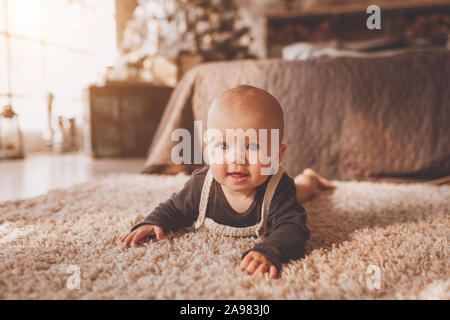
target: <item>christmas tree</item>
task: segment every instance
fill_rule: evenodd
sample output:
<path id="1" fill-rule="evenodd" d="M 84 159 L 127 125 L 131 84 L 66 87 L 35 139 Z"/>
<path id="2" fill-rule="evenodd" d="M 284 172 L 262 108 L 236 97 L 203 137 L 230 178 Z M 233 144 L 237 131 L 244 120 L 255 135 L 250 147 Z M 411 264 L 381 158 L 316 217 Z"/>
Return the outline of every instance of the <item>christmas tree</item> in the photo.
<path id="1" fill-rule="evenodd" d="M 175 61 L 179 56 L 184 54 L 201 55 L 203 61 L 210 61 L 255 58 L 249 51 L 249 46 L 253 40 L 239 10 L 231 0 L 139 0 L 139 4 L 134 13 L 132 18 L 128 23 L 124 33 L 124 39 L 121 45 L 121 62 L 136 72 L 147 69 L 149 58 L 157 56 L 162 56 Z"/>

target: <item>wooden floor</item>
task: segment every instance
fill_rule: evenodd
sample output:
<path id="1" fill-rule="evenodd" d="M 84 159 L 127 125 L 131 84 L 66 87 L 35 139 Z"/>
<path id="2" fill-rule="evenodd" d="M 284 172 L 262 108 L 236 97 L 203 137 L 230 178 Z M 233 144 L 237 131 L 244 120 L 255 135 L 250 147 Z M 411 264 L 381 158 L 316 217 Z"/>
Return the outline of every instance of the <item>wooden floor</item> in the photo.
<path id="1" fill-rule="evenodd" d="M 115 173 L 139 173 L 143 166 L 145 158 L 119 159 L 93 159 L 87 156 L 80 154 L 66 154 L 62 155 L 46 154 L 32 154 L 22 160 L 4 160 L 0 161 L 0 201 L 20 199 L 37 196 L 43 194 L 52 189 L 69 187 L 73 185 L 85 182 L 100 176 Z"/>

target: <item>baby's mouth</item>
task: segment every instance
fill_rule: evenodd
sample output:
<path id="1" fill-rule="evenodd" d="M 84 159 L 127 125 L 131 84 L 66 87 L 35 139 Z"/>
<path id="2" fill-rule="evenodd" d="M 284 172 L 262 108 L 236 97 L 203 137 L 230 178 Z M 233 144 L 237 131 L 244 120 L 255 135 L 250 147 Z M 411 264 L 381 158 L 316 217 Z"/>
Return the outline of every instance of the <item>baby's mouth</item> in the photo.
<path id="1" fill-rule="evenodd" d="M 230 172 L 232 173 L 228 173 L 228 175 L 232 176 L 232 177 L 240 179 L 241 178 L 247 177 L 250 175 L 245 173 L 239 172 Z"/>

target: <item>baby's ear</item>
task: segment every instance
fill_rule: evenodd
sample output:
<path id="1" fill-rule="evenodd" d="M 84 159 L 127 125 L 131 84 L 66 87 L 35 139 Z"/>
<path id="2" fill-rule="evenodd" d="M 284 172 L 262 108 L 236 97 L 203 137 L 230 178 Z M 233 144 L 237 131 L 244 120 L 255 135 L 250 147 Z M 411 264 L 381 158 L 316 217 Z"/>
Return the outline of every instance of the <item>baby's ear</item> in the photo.
<path id="1" fill-rule="evenodd" d="M 281 144 L 279 150 L 279 161 L 281 162 L 283 156 L 285 152 L 287 147 L 286 144 Z"/>

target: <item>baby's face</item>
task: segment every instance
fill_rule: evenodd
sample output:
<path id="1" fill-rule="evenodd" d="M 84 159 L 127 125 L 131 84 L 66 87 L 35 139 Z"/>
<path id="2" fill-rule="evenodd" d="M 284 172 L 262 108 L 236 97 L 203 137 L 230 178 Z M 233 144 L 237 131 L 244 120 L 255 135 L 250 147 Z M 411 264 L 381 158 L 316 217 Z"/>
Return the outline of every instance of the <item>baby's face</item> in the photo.
<path id="1" fill-rule="evenodd" d="M 265 182 L 269 176 L 272 167 L 277 169 L 286 146 L 280 144 L 281 132 L 275 125 L 270 116 L 262 112 L 255 112 L 259 108 L 249 108 L 247 104 L 245 108 L 218 108 L 217 112 L 210 113 L 208 117 L 208 136 L 207 147 L 211 171 L 216 181 L 229 190 L 235 192 L 251 192 L 258 186 Z"/>

